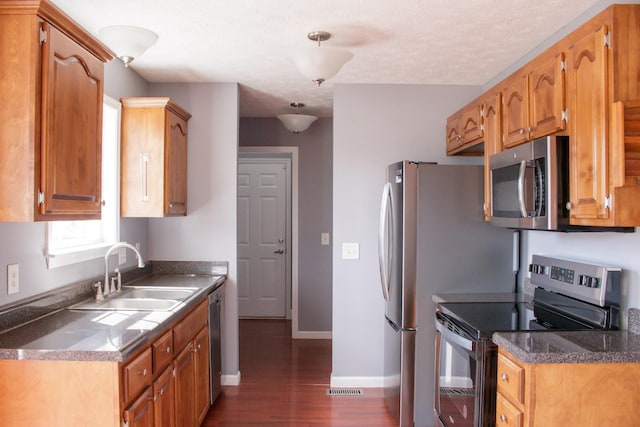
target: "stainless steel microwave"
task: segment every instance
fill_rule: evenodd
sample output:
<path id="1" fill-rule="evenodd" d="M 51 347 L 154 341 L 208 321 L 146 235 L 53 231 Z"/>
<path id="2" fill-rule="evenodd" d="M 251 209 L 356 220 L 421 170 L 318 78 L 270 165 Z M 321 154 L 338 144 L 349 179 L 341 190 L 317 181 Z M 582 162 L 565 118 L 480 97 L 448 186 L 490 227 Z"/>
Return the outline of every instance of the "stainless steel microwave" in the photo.
<path id="1" fill-rule="evenodd" d="M 568 173 L 569 164 L 568 157 L 568 136 L 548 136 L 515 147 L 493 155 L 489 157 L 491 206 L 490 222 L 500 226 L 523 229 L 558 230 L 566 229 L 569 225 L 569 216 L 566 208 L 569 196 Z"/>

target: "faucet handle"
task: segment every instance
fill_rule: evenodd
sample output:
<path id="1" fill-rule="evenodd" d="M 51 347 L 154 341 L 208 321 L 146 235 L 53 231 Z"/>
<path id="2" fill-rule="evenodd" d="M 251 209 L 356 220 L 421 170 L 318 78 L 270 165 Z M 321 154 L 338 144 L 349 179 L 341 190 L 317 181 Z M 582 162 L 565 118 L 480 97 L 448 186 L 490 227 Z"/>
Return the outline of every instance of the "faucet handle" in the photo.
<path id="1" fill-rule="evenodd" d="M 104 296 L 102 287 L 102 283 L 100 280 L 92 285 L 97 290 L 96 295 L 96 300 L 99 301 L 104 300 Z"/>

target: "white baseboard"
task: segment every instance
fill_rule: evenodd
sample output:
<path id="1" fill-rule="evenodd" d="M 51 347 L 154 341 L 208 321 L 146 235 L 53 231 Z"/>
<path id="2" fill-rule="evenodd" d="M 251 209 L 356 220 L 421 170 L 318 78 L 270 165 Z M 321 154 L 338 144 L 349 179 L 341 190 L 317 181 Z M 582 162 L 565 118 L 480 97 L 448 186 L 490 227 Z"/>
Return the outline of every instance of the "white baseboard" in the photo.
<path id="1" fill-rule="evenodd" d="M 240 383 L 241 378 L 241 374 L 239 370 L 235 375 L 221 375 L 221 384 L 224 386 L 238 386 Z"/>
<path id="2" fill-rule="evenodd" d="M 382 388 L 384 383 L 383 381 L 383 377 L 355 377 L 339 376 L 335 376 L 331 373 L 330 385 L 331 387 L 344 388 Z"/>
<path id="3" fill-rule="evenodd" d="M 332 331 L 294 331 L 292 334 L 292 338 L 297 339 L 332 339 Z"/>

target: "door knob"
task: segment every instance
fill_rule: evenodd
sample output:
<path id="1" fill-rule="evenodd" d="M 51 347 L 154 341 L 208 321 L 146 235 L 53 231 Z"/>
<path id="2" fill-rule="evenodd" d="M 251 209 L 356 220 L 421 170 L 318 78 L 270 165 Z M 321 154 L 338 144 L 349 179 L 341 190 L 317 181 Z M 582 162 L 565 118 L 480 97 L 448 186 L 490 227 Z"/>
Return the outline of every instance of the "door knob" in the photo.
<path id="1" fill-rule="evenodd" d="M 284 252 L 284 250 L 283 249 L 280 249 L 276 250 L 272 253 L 279 254 L 283 254 Z"/>

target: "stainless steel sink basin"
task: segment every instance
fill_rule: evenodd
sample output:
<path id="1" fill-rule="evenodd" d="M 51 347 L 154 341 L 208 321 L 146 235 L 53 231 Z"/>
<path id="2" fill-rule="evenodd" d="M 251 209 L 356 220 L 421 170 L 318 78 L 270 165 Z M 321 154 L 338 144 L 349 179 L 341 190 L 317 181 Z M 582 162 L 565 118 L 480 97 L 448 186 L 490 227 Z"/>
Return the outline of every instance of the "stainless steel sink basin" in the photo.
<path id="1" fill-rule="evenodd" d="M 99 301 L 89 301 L 70 307 L 71 309 L 84 310 L 122 310 L 145 311 L 167 311 L 172 310 L 194 294 L 199 289 L 192 287 L 128 287 L 124 286 L 122 292 L 108 296 L 106 299 Z"/>
<path id="2" fill-rule="evenodd" d="M 123 292 L 115 298 L 138 299 L 160 299 L 164 300 L 169 299 L 182 301 L 190 297 L 198 288 L 179 288 L 153 287 L 137 287 L 135 288 L 123 287 Z"/>

